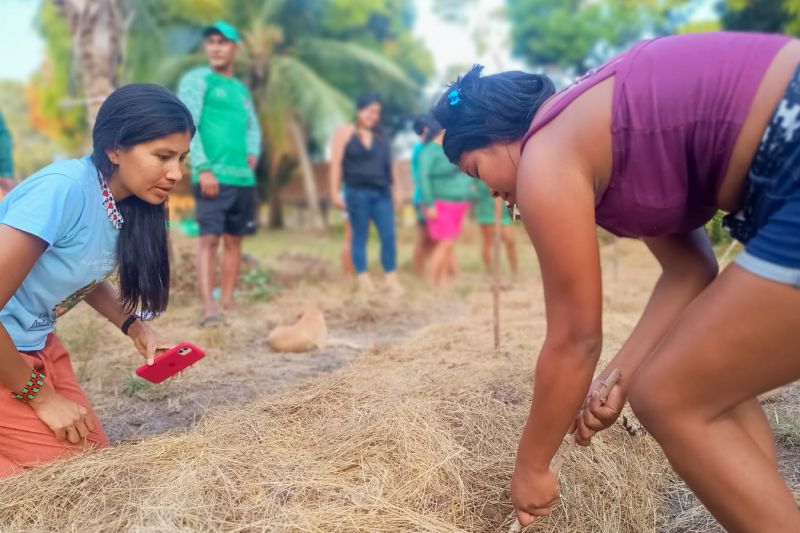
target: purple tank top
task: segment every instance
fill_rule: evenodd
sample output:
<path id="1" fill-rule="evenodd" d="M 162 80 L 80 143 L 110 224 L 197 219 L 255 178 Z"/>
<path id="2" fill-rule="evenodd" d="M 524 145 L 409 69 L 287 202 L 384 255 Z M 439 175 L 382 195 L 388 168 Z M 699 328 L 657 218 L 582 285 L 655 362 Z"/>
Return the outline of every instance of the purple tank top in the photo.
<path id="1" fill-rule="evenodd" d="M 758 87 L 774 56 L 790 39 L 786 36 L 749 33 L 710 33 L 664 37 L 642 42 L 600 67 L 589 72 L 561 92 L 563 96 L 546 112 L 537 117 L 523 140 L 522 149 L 529 139 L 585 91 L 615 75 L 612 108 L 612 170 L 608 187 L 596 208 L 596 223 L 617 235 L 629 237 L 656 236 L 685 232 L 706 223 L 716 212 L 716 194 L 726 173 L 734 145 Z"/>

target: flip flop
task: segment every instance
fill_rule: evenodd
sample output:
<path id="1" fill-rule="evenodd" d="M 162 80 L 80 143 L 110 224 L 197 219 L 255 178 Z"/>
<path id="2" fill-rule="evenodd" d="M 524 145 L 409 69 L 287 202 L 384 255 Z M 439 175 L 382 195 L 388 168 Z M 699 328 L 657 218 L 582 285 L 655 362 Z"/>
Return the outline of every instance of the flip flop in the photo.
<path id="1" fill-rule="evenodd" d="M 203 318 L 200 322 L 200 327 L 213 327 L 220 326 L 224 324 L 224 319 L 220 315 L 216 314 L 212 314 Z"/>

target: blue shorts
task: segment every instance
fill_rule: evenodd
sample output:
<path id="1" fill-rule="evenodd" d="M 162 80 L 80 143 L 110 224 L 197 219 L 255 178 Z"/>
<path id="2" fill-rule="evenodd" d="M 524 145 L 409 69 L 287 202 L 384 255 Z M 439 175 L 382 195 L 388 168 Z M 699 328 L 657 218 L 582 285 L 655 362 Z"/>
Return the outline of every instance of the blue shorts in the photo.
<path id="1" fill-rule="evenodd" d="M 791 80 L 783 97 L 771 118 L 759 145 L 748 173 L 743 206 L 740 211 L 725 217 L 725 224 L 735 238 L 745 244 L 745 251 L 735 260 L 738 265 L 755 274 L 768 279 L 800 287 L 800 68 Z"/>

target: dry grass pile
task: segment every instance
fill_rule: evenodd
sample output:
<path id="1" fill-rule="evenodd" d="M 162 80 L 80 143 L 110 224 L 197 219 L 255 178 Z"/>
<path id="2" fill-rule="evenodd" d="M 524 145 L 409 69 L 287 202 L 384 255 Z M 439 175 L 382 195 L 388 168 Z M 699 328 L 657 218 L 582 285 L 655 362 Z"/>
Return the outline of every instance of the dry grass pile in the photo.
<path id="1" fill-rule="evenodd" d="M 338 373 L 297 386 L 276 397 L 259 399 L 247 407 L 215 412 L 187 433 L 154 437 L 54 464 L 0 483 L 0 523 L 6 531 L 370 531 L 506 531 L 511 507 L 508 489 L 518 435 L 527 413 L 533 356 L 543 335 L 543 315 L 537 292 L 526 290 L 505 295 L 503 353 L 492 352 L 487 296 L 473 300 L 473 313 L 458 319 L 437 322 L 402 342 L 372 350 Z M 535 531 L 606 532 L 645 532 L 661 528 L 666 505 L 663 494 L 672 480 L 668 465 L 650 437 L 630 437 L 619 425 L 596 439 L 592 448 L 577 450 L 562 472 L 562 502 L 551 517 L 541 522 Z"/>

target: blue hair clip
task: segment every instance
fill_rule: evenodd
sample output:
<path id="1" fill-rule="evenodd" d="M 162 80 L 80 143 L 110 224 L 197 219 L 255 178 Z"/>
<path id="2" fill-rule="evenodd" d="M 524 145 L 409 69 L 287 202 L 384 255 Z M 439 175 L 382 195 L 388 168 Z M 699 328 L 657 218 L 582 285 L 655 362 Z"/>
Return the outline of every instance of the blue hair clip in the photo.
<path id="1" fill-rule="evenodd" d="M 457 89 L 454 89 L 447 95 L 449 99 L 449 103 L 452 107 L 456 105 L 462 101 L 461 96 L 461 92 L 459 88 L 455 88 Z"/>

